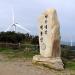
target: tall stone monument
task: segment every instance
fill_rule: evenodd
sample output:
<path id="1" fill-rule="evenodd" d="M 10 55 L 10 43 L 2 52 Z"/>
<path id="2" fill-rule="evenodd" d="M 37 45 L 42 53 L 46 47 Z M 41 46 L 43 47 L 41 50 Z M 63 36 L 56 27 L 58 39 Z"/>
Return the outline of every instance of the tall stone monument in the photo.
<path id="1" fill-rule="evenodd" d="M 60 40 L 60 26 L 58 21 L 57 14 L 55 9 L 49 9 L 41 15 L 39 19 L 39 39 L 40 51 L 40 55 L 35 55 L 33 58 L 33 62 L 35 63 L 44 64 L 51 68 L 57 69 L 61 70 L 59 69 L 63 69 L 63 64 L 61 59 L 61 55 Z"/>

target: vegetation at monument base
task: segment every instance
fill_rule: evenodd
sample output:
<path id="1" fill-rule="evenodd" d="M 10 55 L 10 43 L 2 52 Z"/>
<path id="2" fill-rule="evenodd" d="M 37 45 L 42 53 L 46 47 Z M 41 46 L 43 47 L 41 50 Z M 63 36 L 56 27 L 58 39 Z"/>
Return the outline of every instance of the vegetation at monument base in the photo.
<path id="1" fill-rule="evenodd" d="M 9 59 L 18 58 L 24 58 L 28 59 L 33 57 L 34 55 L 39 54 L 39 48 L 38 44 L 39 46 L 38 36 L 29 35 L 28 33 L 26 34 L 21 33 L 9 32 L 0 32 L 0 54 L 4 55 L 5 56 Z M 65 65 L 66 68 L 67 66 L 67 68 L 75 70 L 75 46 L 71 46 L 73 47 L 66 45 L 61 45 L 61 53 L 62 59 Z M 19 44 L 20 42 L 20 46 Z"/>

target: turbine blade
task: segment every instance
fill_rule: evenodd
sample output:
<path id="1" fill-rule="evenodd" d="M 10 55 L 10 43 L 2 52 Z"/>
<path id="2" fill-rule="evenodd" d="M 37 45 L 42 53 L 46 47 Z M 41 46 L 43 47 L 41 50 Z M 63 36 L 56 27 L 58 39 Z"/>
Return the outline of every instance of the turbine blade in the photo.
<path id="1" fill-rule="evenodd" d="M 18 24 L 15 24 L 15 25 L 24 30 L 29 33 L 31 33 L 30 30 L 29 30 L 26 28 L 25 28 Z"/>
<path id="2" fill-rule="evenodd" d="M 13 25 L 15 23 L 14 14 L 14 9 L 12 7 L 12 17 Z"/>
<path id="3" fill-rule="evenodd" d="M 9 30 L 11 27 L 11 25 L 9 25 L 9 26 L 5 31 L 5 32 Z"/>

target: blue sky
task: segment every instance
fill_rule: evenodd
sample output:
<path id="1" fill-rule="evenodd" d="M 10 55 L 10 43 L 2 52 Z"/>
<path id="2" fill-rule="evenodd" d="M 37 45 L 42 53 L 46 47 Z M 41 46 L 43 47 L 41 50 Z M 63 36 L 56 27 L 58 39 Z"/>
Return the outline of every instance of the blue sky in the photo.
<path id="1" fill-rule="evenodd" d="M 11 26 L 12 22 L 12 7 L 14 8 L 15 16 L 15 22 L 23 26 L 24 27 L 29 29 L 30 30 L 32 34 L 38 34 L 38 27 L 37 29 L 38 25 L 38 18 L 41 14 L 41 13 L 50 8 L 55 8 L 57 10 L 58 18 L 60 23 L 61 31 L 60 29 L 61 33 L 62 40 L 66 41 L 70 41 L 71 39 L 72 38 L 75 42 L 75 31 L 74 33 L 75 29 L 75 0 L 0 0 L 0 31 L 3 31 L 7 29 L 10 24 Z M 26 31 L 20 30 L 22 29 L 17 28 L 17 31 L 24 32 Z M 9 29 L 11 30 L 14 28 Z"/>

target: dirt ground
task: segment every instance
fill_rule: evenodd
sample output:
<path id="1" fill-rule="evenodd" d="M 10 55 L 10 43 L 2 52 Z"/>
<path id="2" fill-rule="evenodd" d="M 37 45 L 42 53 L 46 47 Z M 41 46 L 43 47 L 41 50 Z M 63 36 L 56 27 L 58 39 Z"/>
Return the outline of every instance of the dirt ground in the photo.
<path id="1" fill-rule="evenodd" d="M 31 63 L 31 61 L 1 61 L 0 64 L 0 75 L 75 75 L 75 73 L 73 71 L 67 70 L 61 71 L 57 71 L 50 69 L 48 69 L 44 67 L 36 66 Z"/>
<path id="2" fill-rule="evenodd" d="M 75 75 L 75 72 L 67 69 L 62 71 L 56 71 L 52 69 L 50 69 L 40 66 L 33 65 L 31 60 L 23 60 L 17 59 L 9 61 L 10 60 L 1 60 L 5 57 L 1 57 L 0 55 L 0 75 Z"/>

